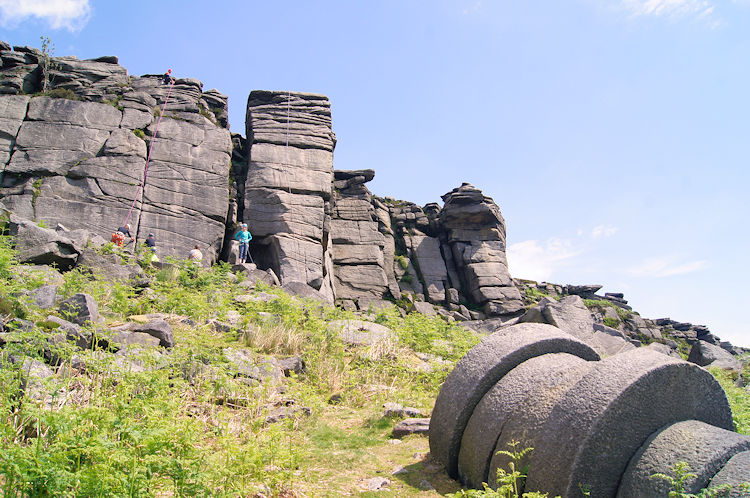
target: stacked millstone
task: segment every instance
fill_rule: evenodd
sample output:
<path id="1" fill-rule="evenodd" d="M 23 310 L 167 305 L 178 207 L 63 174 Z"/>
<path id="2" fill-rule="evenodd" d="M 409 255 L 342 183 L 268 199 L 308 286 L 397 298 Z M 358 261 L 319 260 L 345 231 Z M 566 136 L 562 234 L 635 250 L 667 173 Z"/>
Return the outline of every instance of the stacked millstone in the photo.
<path id="1" fill-rule="evenodd" d="M 226 113 L 226 98 L 214 90 L 202 94 L 202 83 L 193 79 L 178 79 L 173 88 L 151 157 L 143 200 L 138 195 L 146 164 L 147 148 L 155 134 L 160 105 L 164 103 L 168 90 L 159 76 L 130 77 L 114 56 L 81 61 L 73 57 L 54 58 L 48 85 L 55 95 L 64 95 L 75 99 L 20 95 L 41 91 L 40 54 L 23 46 L 4 51 L 0 45 L 0 94 L 0 165 L 3 170 L 0 198 L 7 208 L 22 217 L 53 226 L 58 223 L 72 229 L 84 229 L 107 236 L 124 223 L 130 211 L 129 221 L 139 240 L 152 231 L 156 236 L 160 254 L 184 256 L 195 243 L 201 244 L 206 260 L 215 260 L 223 239 L 229 194 L 227 178 L 232 147 L 229 131 L 217 124 Z"/>
<path id="2" fill-rule="evenodd" d="M 331 281 L 332 263 L 330 256 L 331 242 L 329 237 L 335 137 L 331 128 L 330 103 L 325 96 L 312 94 L 262 91 L 252 91 L 248 98 L 246 123 L 247 139 L 250 146 L 247 178 L 244 188 L 244 219 L 257 242 L 267 247 L 264 251 L 252 252 L 259 264 L 273 269 L 282 282 L 298 281 L 310 285 L 332 299 L 333 293 Z"/>
<path id="3" fill-rule="evenodd" d="M 450 248 L 461 283 L 461 291 L 471 297 L 471 301 L 483 305 L 486 313 L 491 316 L 517 313 L 523 308 L 523 301 L 509 274 L 505 251 L 506 247 L 505 223 L 499 209 L 492 199 L 482 194 L 481 190 L 465 182 L 459 187 L 442 196 L 445 205 L 440 213 L 440 224 L 444 232 L 445 244 Z"/>
<path id="4" fill-rule="evenodd" d="M 388 284 L 384 264 L 384 236 L 380 233 L 372 202 L 372 195 L 364 184 L 374 178 L 374 170 L 336 171 L 334 173 L 334 183 L 333 208 L 331 224 L 332 255 L 334 266 L 334 291 L 337 299 L 354 301 L 364 298 L 382 299 L 388 290 Z"/>
<path id="5" fill-rule="evenodd" d="M 509 458 L 497 451 L 512 450 L 508 443 L 520 442 L 518 449 L 533 447 L 516 468 L 528 466 L 526 490 L 565 496 L 578 496 L 582 487 L 588 488 L 592 496 L 605 497 L 665 496 L 670 491 L 668 482 L 649 477 L 657 472 L 674 476 L 673 467 L 684 460 L 696 476 L 685 483 L 685 492 L 695 492 L 710 485 L 726 484 L 737 485 L 749 478 L 745 472 L 750 438 L 732 432 L 733 422 L 727 398 L 717 381 L 708 372 L 692 364 L 641 347 L 601 360 L 593 349 L 567 333 L 547 324 L 526 323 L 512 326 L 488 336 L 459 362 L 446 380 L 438 396 L 430 423 L 430 447 L 433 458 L 446 467 L 447 472 L 471 487 L 480 487 L 483 481 L 495 485 L 498 468 L 508 470 Z"/>

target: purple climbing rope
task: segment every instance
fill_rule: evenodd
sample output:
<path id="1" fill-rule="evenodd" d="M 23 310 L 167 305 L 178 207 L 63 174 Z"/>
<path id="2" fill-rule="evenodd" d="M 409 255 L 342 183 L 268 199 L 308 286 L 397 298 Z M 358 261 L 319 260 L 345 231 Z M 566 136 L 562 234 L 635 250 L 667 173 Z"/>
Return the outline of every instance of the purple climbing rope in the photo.
<path id="1" fill-rule="evenodd" d="M 151 154 L 155 142 L 157 137 L 160 122 L 165 113 L 166 106 L 170 97 L 172 88 L 174 85 L 175 80 L 171 79 L 170 85 L 167 96 L 165 100 L 155 127 L 154 135 L 149 148 L 142 181 L 139 189 L 131 205 L 124 223 L 123 226 L 127 224 L 131 215 L 133 209 L 139 197 L 141 197 L 144 191 Z"/>

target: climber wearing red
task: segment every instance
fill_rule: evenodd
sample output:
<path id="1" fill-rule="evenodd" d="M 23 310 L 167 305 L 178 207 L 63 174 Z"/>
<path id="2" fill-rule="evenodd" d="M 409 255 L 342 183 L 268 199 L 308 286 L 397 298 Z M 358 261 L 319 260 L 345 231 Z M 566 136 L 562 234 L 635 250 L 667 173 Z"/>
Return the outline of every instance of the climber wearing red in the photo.
<path id="1" fill-rule="evenodd" d="M 162 84 L 168 85 L 173 83 L 173 79 L 171 76 L 172 69 L 170 68 L 163 76 Z"/>
<path id="2" fill-rule="evenodd" d="M 118 246 L 122 247 L 126 236 L 131 239 L 126 245 L 131 243 L 135 241 L 135 239 L 130 232 L 130 226 L 127 222 L 123 227 L 119 227 L 117 231 L 112 234 L 112 242 Z"/>

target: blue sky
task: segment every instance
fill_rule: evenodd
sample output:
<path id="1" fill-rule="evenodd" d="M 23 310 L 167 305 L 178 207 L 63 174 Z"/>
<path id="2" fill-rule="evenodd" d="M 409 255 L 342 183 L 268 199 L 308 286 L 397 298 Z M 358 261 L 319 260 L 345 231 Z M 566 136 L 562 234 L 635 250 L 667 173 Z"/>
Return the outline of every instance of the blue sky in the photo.
<path id="1" fill-rule="evenodd" d="M 244 134 L 244 108 L 248 93 L 255 88 L 323 93 L 332 101 L 334 130 L 339 138 L 334 160 L 336 169 L 375 169 L 371 191 L 419 203 L 440 202 L 441 195 L 467 180 L 496 200 L 507 221 L 509 263 L 512 276 L 561 283 L 604 284 L 603 291 L 622 292 L 645 318 L 665 317 L 707 325 L 718 337 L 750 347 L 745 307 L 748 248 L 750 116 L 750 0 L 621 0 L 517 1 L 459 0 L 354 2 L 350 1 L 131 1 L 126 4 L 100 0 L 0 0 L 0 38 L 14 45 L 39 46 L 41 34 L 52 38 L 56 55 L 77 55 L 80 59 L 115 54 L 131 74 L 161 73 L 170 66 L 176 75 L 194 77 L 229 96 L 232 131 Z"/>

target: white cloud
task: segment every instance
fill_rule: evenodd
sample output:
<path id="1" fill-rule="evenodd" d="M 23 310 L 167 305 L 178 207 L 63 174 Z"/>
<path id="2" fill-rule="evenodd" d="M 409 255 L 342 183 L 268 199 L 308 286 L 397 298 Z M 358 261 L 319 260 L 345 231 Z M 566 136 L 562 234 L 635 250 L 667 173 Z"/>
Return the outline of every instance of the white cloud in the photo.
<path id="1" fill-rule="evenodd" d="M 622 6 L 634 16 L 653 16 L 674 17 L 689 16 L 693 15 L 702 16 L 710 15 L 713 11 L 714 7 L 710 1 L 706 0 L 622 0 Z"/>
<path id="2" fill-rule="evenodd" d="M 650 258 L 646 260 L 641 264 L 627 269 L 628 273 L 634 276 L 645 277 L 656 277 L 660 278 L 686 274 L 701 270 L 707 266 L 708 262 L 704 260 L 699 260 L 682 263 L 676 263 L 676 257 L 668 256 L 660 258 Z"/>
<path id="3" fill-rule="evenodd" d="M 0 0 L 0 25 L 7 28 L 14 26 L 30 18 L 37 18 L 48 23 L 52 29 L 66 28 L 71 31 L 77 31 L 85 25 L 89 18 L 91 10 L 88 0 Z"/>
<path id="4" fill-rule="evenodd" d="M 597 239 L 601 237 L 609 237 L 617 233 L 619 229 L 617 227 L 605 225 L 598 225 L 592 229 L 591 236 L 593 239 Z"/>
<path id="5" fill-rule="evenodd" d="M 462 11 L 463 15 L 468 15 L 476 13 L 480 11 L 482 7 L 483 0 L 476 0 L 469 6 Z"/>
<path id="6" fill-rule="evenodd" d="M 535 240 L 530 240 L 510 245 L 506 252 L 510 274 L 515 277 L 541 281 L 549 281 L 556 269 L 582 252 L 574 248 L 572 241 L 566 239 L 552 238 L 541 244 Z"/>
<path id="7" fill-rule="evenodd" d="M 673 21 L 692 19 L 707 25 L 712 29 L 716 28 L 723 23 L 715 11 L 717 0 L 604 0 L 608 5 L 614 9 L 626 12 L 631 19 L 652 17 L 667 19 Z"/>

